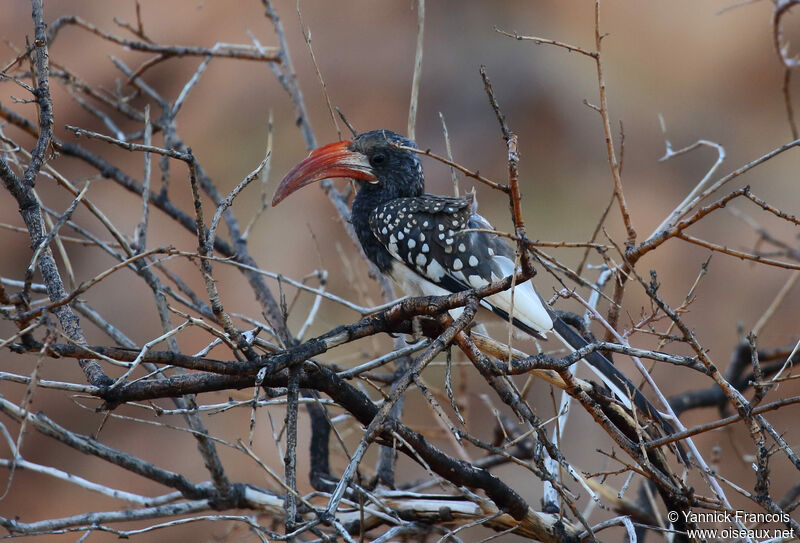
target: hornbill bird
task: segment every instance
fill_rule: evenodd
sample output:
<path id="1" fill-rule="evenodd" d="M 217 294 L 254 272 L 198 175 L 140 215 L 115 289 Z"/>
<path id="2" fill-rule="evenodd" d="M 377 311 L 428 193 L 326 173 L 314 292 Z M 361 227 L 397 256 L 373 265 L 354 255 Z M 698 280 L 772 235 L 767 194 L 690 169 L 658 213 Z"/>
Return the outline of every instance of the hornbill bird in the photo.
<path id="1" fill-rule="evenodd" d="M 492 229 L 491 225 L 477 213 L 474 193 L 461 197 L 448 197 L 425 194 L 423 169 L 416 153 L 399 147 L 416 147 L 415 142 L 388 130 L 376 130 L 359 134 L 352 140 L 328 144 L 313 151 L 284 177 L 273 198 L 273 206 L 301 187 L 326 178 L 348 178 L 356 180 L 360 186 L 352 206 L 351 221 L 365 255 L 384 274 L 388 276 L 410 296 L 439 296 L 480 287 L 514 274 L 516 258 L 514 248 L 501 237 L 486 231 Z M 513 298 L 510 290 L 487 296 L 481 303 L 506 320 L 511 310 L 514 326 L 540 339 L 552 332 L 571 350 L 583 347 L 588 343 L 548 307 L 529 280 L 515 286 Z M 638 389 L 602 354 L 595 351 L 585 357 L 590 366 L 622 402 L 629 407 L 631 397 L 640 411 L 659 422 L 665 432 L 672 433 L 672 428 Z"/>

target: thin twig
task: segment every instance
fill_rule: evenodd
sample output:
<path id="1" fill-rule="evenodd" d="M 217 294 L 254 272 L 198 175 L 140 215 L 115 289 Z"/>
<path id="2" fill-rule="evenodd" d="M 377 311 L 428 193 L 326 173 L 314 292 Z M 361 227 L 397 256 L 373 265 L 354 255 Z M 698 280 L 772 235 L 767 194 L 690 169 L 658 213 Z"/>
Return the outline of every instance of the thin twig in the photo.
<path id="1" fill-rule="evenodd" d="M 417 36 L 413 75 L 412 79 L 407 132 L 408 136 L 411 140 L 415 140 L 417 111 L 422 68 L 425 14 L 425 0 L 417 0 Z"/>

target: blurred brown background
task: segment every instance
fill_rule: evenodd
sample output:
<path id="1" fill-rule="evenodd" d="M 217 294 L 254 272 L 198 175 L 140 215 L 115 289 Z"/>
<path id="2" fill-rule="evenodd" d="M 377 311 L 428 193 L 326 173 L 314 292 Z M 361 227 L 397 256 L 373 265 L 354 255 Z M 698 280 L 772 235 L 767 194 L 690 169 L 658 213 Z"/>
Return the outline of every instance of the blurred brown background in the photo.
<path id="1" fill-rule="evenodd" d="M 595 64 L 584 56 L 501 36 L 492 27 L 593 48 L 593 2 L 430 1 L 427 8 L 417 130 L 418 145 L 445 154 L 439 112 L 447 123 L 456 161 L 491 178 L 505 179 L 505 148 L 477 70 L 484 64 L 510 126 L 519 135 L 525 216 L 532 239 L 587 241 L 612 192 L 600 116 L 581 102 L 598 103 Z M 715 179 L 791 139 L 781 88 L 784 72 L 773 49 L 770 22 L 772 3 L 761 2 L 718 13 L 734 1 L 605 2 L 601 14 L 606 82 L 614 128 L 624 122 L 624 186 L 640 241 L 648 235 L 702 177 L 717 156 L 708 148 L 662 163 L 665 145 L 657 117 L 662 114 L 675 149 L 704 138 L 724 145 L 727 156 Z M 417 30 L 415 2 L 302 2 L 302 12 L 330 97 L 359 131 L 384 127 L 405 133 Z M 179 133 L 224 194 L 229 191 L 263 159 L 268 114 L 275 118 L 269 194 L 287 170 L 306 155 L 290 101 L 265 63 L 214 59 L 179 115 Z M 330 270 L 329 291 L 366 305 L 381 301 L 376 285 L 321 190 L 309 189 L 296 194 L 265 215 L 250 235 L 251 252 L 262 268 L 299 278 L 320 267 Z M 686 319 L 715 362 L 724 368 L 737 341 L 737 327 L 750 330 L 791 273 L 716 254 Z M 277 42 L 259 1 L 142 1 L 145 30 L 158 43 L 209 46 L 217 42 L 249 43 L 248 29 L 266 46 Z M 31 521 L 123 505 L 38 475 L 19 472 L 0 507 L 0 515 Z M 110 418 L 99 435 L 104 442 L 200 480 L 207 477 L 190 436 Z M 78 28 L 64 28 L 50 51 L 52 62 L 63 64 L 93 86 L 111 89 L 124 78 L 108 60 L 112 54 L 134 68 L 150 56 L 121 49 Z M 161 333 L 148 289 L 125 270 L 94 288 L 85 298 L 141 345 Z M 132 491 L 155 495 L 163 490 L 114 467 L 80 456 L 29 430 L 21 450 L 26 458 Z M 275 1 L 319 144 L 337 139 L 299 24 L 294 1 Z M 658 269 L 662 296 L 674 306 L 682 301 L 708 255 L 708 251 L 674 240 L 638 264 L 639 274 Z M 798 156 L 791 150 L 732 183 L 729 190 L 751 183 L 756 195 L 792 214 L 800 212 L 797 188 Z M 115 34 L 131 37 L 112 18 L 135 21 L 133 1 L 83 2 L 46 2 L 46 20 L 73 13 Z M 709 460 L 712 445 L 722 446 L 721 472 L 752 488 L 749 437 L 740 430 L 703 435 L 696 441 Z M 87 196 L 129 234 L 139 219 L 141 201 L 105 179 L 95 179 Z M 752 249 L 758 236 L 741 218 L 721 209 L 690 233 L 741 250 Z M 93 433 L 104 416 L 76 406 L 65 394 L 39 390 L 32 403 L 72 430 Z M 587 436 L 597 436 L 597 446 L 610 447 L 587 417 L 575 409 L 563 448 L 582 470 L 609 468 L 587 445 Z M 106 127 L 75 104 L 62 84 L 53 83 L 56 136 L 71 141 L 67 123 L 106 133 Z M 761 346 L 781 346 L 796 340 L 800 289 L 794 289 L 758 339 Z M 218 264 L 214 267 L 226 309 L 260 318 L 259 309 L 239 273 Z M 147 72 L 146 81 L 166 97 L 174 99 L 201 59 L 172 59 Z M 21 279 L 30 257 L 27 235 L 0 229 L 1 276 Z M 3 41 L 22 48 L 32 29 L 28 2 L 4 2 L 0 30 Z M 224 537 L 230 527 L 220 523 L 175 528 L 140 536 L 145 541 L 208 541 Z M 154 209 L 148 244 L 194 250 L 197 241 Z M 655 376 L 667 395 L 711 385 L 692 373 L 657 366 Z M 69 247 L 78 282 L 113 264 L 96 249 Z M 228 440 L 247 436 L 248 414 L 242 410 L 209 418 L 210 429 Z M 327 359 L 352 365 L 391 345 L 383 337 L 333 352 Z M 509 229 L 506 201 L 500 196 L 477 186 L 482 213 L 501 229 Z M 82 139 L 139 180 L 143 156 Z M 232 477 L 269 487 L 262 472 L 222 446 Z M 792 245 L 797 233 L 739 200 L 731 204 Z M 308 337 L 359 316 L 326 302 Z M 424 401 L 412 392 L 405 420 L 419 429 L 438 430 Z M 485 439 L 492 424 L 477 389 L 463 399 L 472 406 L 474 431 Z M 82 381 L 74 360 L 45 360 L 42 377 Z M 190 212 L 190 193 L 184 166 L 172 163 L 171 196 Z M 429 159 L 425 163 L 429 192 L 447 193 L 452 189 L 447 169 Z M 258 452 L 276 468 L 281 467 L 266 417 L 260 417 Z M 259 205 L 258 187 L 254 184 L 234 203 L 234 212 L 245 225 Z M 6 81 L 0 88 L 0 102 L 35 120 L 33 104 L 12 104 L 12 96 L 25 99 L 24 90 Z M 542 486 L 527 475 L 510 479 L 512 467 L 496 471 L 536 504 Z M 63 212 L 71 199 L 42 176 L 36 189 L 50 206 Z M 650 306 L 640 288 L 630 285 L 625 301 L 628 325 Z M 51 163 L 76 183 L 95 174 L 76 160 L 60 158 Z M 0 353 L 0 369 L 29 375 L 35 359 Z M 6 194 L 0 198 L 0 222 L 22 226 L 15 202 Z M 179 337 L 183 352 L 197 352 L 209 339 L 192 329 Z M 797 446 L 789 409 L 769 418 Z M 581 260 L 581 249 L 546 250 L 573 268 Z M 170 265 L 203 291 L 195 267 L 176 261 Z M 297 331 L 312 300 L 302 295 L 290 321 Z M 778 463 L 772 472 L 775 497 L 791 485 Z M 546 419 L 552 411 L 546 386 L 536 385 L 542 400 L 532 400 Z M 98 222 L 80 208 L 74 218 L 107 239 Z M 625 236 L 614 207 L 607 229 L 620 242 Z M 711 420 L 716 410 L 687 413 L 686 425 Z M 0 381 L 0 394 L 19 399 L 23 387 Z M 536 282 L 547 299 L 556 283 L 543 272 Z M 6 134 L 28 149 L 33 140 L 12 127 Z M 425 475 L 403 459 L 406 477 Z M 109 341 L 86 323 L 90 341 Z M 114 535 L 95 533 L 87 541 L 113 541 Z M 441 370 L 433 367 L 428 381 L 441 384 Z M 17 53 L 7 45 L 1 58 L 12 59 Z M 653 346 L 651 339 L 634 337 L 636 345 Z M 125 408 L 118 413 L 146 417 L 143 412 Z M 53 536 L 47 541 L 73 541 L 74 536 Z M 244 531 L 229 536 L 235 541 L 247 539 Z M 346 436 L 353 445 L 359 436 L 353 430 Z M 334 460 L 335 470 L 345 465 L 341 455 Z M 3 338 L 14 331 L 3 321 Z M 224 401 L 228 394 L 220 394 L 206 402 Z M 689 354 L 681 345 L 671 352 Z M 461 180 L 462 191 L 474 184 Z"/>

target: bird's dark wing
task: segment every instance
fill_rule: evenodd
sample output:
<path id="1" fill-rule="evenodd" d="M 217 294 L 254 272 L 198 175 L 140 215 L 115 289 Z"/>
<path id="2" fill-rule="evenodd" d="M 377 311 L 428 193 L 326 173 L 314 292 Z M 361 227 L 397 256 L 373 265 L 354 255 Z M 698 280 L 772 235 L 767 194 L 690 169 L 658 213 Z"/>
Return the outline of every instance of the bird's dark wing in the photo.
<path id="1" fill-rule="evenodd" d="M 478 288 L 513 274 L 515 269 L 515 254 L 511 246 L 502 238 L 490 232 L 475 230 L 492 230 L 491 225 L 474 212 L 474 195 L 470 194 L 461 198 L 426 195 L 418 197 L 395 199 L 375 209 L 370 217 L 370 227 L 376 237 L 395 258 L 423 278 L 448 292 L 456 292 L 471 288 Z M 530 282 L 515 286 L 512 300 L 512 291 L 506 291 L 487 297 L 484 302 L 498 314 L 506 318 L 511 312 L 515 320 L 528 332 L 540 337 L 552 328 L 552 319 L 543 301 Z"/>

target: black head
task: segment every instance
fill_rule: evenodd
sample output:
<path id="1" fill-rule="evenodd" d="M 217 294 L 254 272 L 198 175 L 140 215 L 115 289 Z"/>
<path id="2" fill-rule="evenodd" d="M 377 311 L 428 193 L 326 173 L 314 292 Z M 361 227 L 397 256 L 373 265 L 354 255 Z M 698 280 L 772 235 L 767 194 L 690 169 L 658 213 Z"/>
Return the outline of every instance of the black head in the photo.
<path id="1" fill-rule="evenodd" d="M 417 148 L 415 142 L 396 133 L 388 130 L 375 130 L 360 134 L 351 141 L 347 149 L 365 156 L 377 181 L 372 183 L 363 183 L 362 190 L 388 192 L 393 197 L 415 197 L 424 193 L 424 178 L 421 164 L 415 152 L 403 148 Z"/>
<path id="2" fill-rule="evenodd" d="M 424 179 L 420 162 L 415 152 L 401 147 L 416 148 L 416 144 L 411 140 L 389 130 L 375 130 L 358 135 L 351 141 L 342 141 L 326 145 L 311 152 L 308 158 L 297 165 L 286 175 L 277 189 L 272 202 L 274 206 L 291 193 L 313 182 L 328 178 L 342 177 L 355 179 L 361 183 L 361 192 L 369 193 L 374 198 L 380 193 L 381 200 L 403 197 L 414 197 L 424 193 Z"/>

